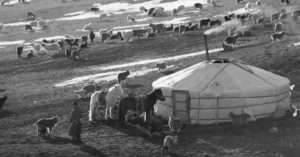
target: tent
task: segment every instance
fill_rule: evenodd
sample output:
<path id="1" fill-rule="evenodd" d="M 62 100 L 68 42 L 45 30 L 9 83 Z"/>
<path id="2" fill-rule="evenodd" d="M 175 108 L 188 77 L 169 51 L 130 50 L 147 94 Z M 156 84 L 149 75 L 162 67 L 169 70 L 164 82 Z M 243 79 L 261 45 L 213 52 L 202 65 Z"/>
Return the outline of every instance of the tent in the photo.
<path id="1" fill-rule="evenodd" d="M 212 59 L 214 60 L 201 62 L 192 66 L 167 76 L 160 78 L 152 83 L 153 89 L 161 88 L 166 99 L 164 102 L 160 101 L 155 104 L 155 114 L 167 119 L 169 115 L 174 115 L 182 119 L 185 124 L 212 124 L 232 121 L 231 120 L 228 115 L 231 111 L 236 114 L 247 113 L 255 117 L 255 119 L 263 118 L 272 116 L 277 117 L 283 116 L 290 106 L 290 83 L 289 79 L 250 65 L 244 64 L 242 62 L 232 59 Z"/>

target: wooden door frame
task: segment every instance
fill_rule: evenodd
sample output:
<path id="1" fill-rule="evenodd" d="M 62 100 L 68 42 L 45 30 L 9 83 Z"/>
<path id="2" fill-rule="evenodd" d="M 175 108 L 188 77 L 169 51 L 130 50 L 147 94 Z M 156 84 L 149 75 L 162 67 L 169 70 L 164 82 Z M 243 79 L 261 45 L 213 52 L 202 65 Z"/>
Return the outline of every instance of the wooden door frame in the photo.
<path id="1" fill-rule="evenodd" d="M 190 106 L 191 100 L 190 96 L 189 91 L 185 90 L 173 90 L 171 91 L 172 101 L 172 115 L 175 115 L 176 117 L 176 108 L 175 101 L 176 103 L 175 98 L 175 93 L 184 94 L 187 96 L 187 99 L 185 103 L 186 105 L 187 115 L 187 119 L 189 124 L 191 123 L 190 118 Z"/>

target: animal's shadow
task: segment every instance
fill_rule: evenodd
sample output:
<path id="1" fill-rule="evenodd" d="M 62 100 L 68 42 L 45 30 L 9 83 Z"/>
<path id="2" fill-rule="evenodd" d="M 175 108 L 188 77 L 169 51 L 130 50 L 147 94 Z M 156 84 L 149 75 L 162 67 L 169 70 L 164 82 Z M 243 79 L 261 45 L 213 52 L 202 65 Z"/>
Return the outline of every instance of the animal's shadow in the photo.
<path id="1" fill-rule="evenodd" d="M 95 156 L 107 157 L 108 156 L 102 153 L 102 152 L 91 146 L 89 146 L 84 143 L 80 144 L 80 150 L 89 154 Z"/>
<path id="2" fill-rule="evenodd" d="M 47 143 L 58 144 L 65 144 L 72 143 L 72 140 L 70 138 L 62 137 L 51 135 L 52 136 L 48 136 L 43 138 Z"/>
<path id="3" fill-rule="evenodd" d="M 6 110 L 0 110 L 0 119 L 8 117 L 14 114 L 16 114 L 16 113 Z"/>
<path id="4" fill-rule="evenodd" d="M 169 75 L 175 73 L 175 71 L 171 70 L 166 71 L 162 72 L 164 75 Z"/>

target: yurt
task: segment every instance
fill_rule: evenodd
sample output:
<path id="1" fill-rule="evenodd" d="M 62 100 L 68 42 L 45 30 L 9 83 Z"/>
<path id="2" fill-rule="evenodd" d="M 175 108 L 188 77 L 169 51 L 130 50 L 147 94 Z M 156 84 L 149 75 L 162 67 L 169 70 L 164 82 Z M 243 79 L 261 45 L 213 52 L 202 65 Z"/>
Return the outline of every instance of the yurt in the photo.
<path id="1" fill-rule="evenodd" d="M 166 99 L 165 101 L 160 101 L 155 104 L 155 114 L 167 119 L 171 115 L 181 118 L 185 124 L 212 124 L 232 121 L 228 115 L 231 111 L 236 114 L 247 113 L 256 119 L 268 117 L 278 117 L 283 116 L 290 106 L 290 83 L 289 79 L 250 65 L 245 64 L 239 61 L 232 59 L 224 59 L 221 58 L 208 61 L 204 61 L 182 70 L 154 81 L 152 85 L 154 89 L 161 88 Z"/>

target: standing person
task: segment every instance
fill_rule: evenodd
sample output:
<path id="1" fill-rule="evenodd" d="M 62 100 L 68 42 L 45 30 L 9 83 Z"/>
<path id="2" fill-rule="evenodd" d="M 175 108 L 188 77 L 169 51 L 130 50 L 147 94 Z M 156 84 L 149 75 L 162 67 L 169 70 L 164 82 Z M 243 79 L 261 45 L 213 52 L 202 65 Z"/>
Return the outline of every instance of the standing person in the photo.
<path id="1" fill-rule="evenodd" d="M 77 143 L 81 143 L 82 142 L 81 139 L 80 134 L 81 136 L 81 131 L 82 125 L 80 120 L 82 116 L 82 114 L 80 108 L 79 109 L 78 104 L 76 100 L 73 103 L 73 108 L 71 112 L 70 121 L 69 121 L 71 124 L 70 129 L 69 127 L 68 135 L 72 137 L 72 141 Z"/>

